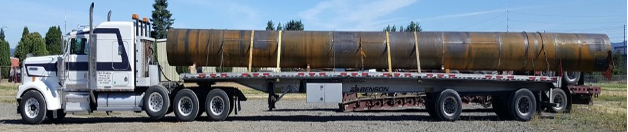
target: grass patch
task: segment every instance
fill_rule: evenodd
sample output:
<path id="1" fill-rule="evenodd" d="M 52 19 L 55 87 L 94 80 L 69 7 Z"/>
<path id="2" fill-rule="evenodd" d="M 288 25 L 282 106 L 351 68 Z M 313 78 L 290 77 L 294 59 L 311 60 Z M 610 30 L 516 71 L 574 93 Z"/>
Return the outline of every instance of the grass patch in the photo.
<path id="1" fill-rule="evenodd" d="M 626 102 L 627 98 L 626 96 L 621 96 L 611 95 L 607 95 L 601 94 L 603 95 L 598 96 L 598 98 L 593 98 L 594 101 L 619 101 Z"/>
<path id="2" fill-rule="evenodd" d="M 596 86 L 600 86 L 603 90 L 607 90 L 616 91 L 620 90 L 624 91 L 627 90 L 627 84 L 624 82 L 611 82 L 607 83 L 590 83 L 590 86 L 591 85 Z M 589 84 L 585 84 L 585 85 L 589 85 Z"/>
<path id="3" fill-rule="evenodd" d="M 592 107 L 594 108 L 587 109 L 581 108 L 577 109 L 572 112 L 572 116 L 569 117 L 574 120 L 582 126 L 592 128 L 592 131 L 626 131 L 627 126 L 626 125 L 627 122 L 626 117 L 627 116 L 625 111 L 621 112 L 617 111 L 613 111 L 611 112 L 607 111 L 605 107 Z"/>
<path id="4" fill-rule="evenodd" d="M 4 84 L 0 85 L 0 102 L 5 103 L 15 103 L 15 97 L 17 93 L 18 89 L 17 88 L 18 84 L 14 84 L 13 83 L 9 84 Z"/>

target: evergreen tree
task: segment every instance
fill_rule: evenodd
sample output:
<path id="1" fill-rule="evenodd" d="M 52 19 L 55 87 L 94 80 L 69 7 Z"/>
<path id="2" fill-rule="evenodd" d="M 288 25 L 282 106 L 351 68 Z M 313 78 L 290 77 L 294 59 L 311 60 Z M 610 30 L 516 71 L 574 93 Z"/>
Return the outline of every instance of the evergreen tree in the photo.
<path id="1" fill-rule="evenodd" d="M 62 53 L 61 42 L 62 44 L 62 34 L 60 28 L 57 26 L 51 26 L 46 34 L 45 39 L 46 49 L 47 49 L 49 54 L 57 55 Z"/>
<path id="2" fill-rule="evenodd" d="M 150 20 L 152 24 L 153 31 L 151 31 L 151 37 L 159 39 L 162 39 L 167 37 L 167 31 L 173 24 L 175 19 L 172 19 L 172 12 L 171 14 L 169 10 L 167 10 L 168 4 L 167 0 L 155 0 L 155 2 L 153 5 L 154 10 L 152 12 L 152 17 Z"/>
<path id="3" fill-rule="evenodd" d="M 273 24 L 272 20 L 269 20 L 267 23 L 266 31 L 267 30 L 271 30 L 269 31 L 275 30 L 274 23 Z"/>

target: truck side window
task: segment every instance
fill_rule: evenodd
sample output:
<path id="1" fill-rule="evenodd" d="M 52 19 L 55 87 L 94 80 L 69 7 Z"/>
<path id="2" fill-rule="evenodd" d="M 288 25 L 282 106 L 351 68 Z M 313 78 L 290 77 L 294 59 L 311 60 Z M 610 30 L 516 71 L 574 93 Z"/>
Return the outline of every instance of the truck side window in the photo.
<path id="1" fill-rule="evenodd" d="M 87 39 L 85 38 L 80 38 L 78 39 L 75 38 L 71 39 L 71 45 L 70 54 L 85 55 L 87 54 L 87 45 L 86 47 Z"/>

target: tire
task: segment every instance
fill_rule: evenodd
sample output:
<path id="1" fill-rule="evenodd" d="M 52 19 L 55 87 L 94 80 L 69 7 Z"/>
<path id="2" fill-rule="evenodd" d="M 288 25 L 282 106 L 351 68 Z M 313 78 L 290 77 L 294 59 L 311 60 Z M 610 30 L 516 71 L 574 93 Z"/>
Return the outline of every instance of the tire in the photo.
<path id="1" fill-rule="evenodd" d="M 20 106 L 19 108 L 22 119 L 25 123 L 32 124 L 39 124 L 44 121 L 45 118 L 47 113 L 47 108 L 46 103 L 43 97 L 39 92 L 34 90 L 29 90 L 31 91 L 26 92 L 22 98 L 20 102 Z"/>
<path id="2" fill-rule="evenodd" d="M 581 76 L 581 72 L 573 72 L 565 71 L 563 75 L 563 80 L 569 84 L 572 85 L 577 85 L 577 84 L 579 81 Z"/>
<path id="3" fill-rule="evenodd" d="M 551 107 L 549 108 L 550 112 L 561 113 L 566 111 L 568 101 L 567 100 L 567 96 L 565 92 L 561 89 L 556 88 L 558 89 L 552 89 L 552 95 L 554 102 L 554 103 L 558 103 L 558 106 Z"/>
<path id="4" fill-rule="evenodd" d="M 435 113 L 439 118 L 440 120 L 445 121 L 454 121 L 458 119 L 462 111 L 462 104 L 461 99 L 458 93 L 455 91 L 451 89 L 446 89 L 440 93 L 436 102 L 435 103 Z"/>
<path id="5" fill-rule="evenodd" d="M 160 119 L 164 117 L 168 111 L 170 103 L 170 98 L 166 90 L 163 86 L 155 85 L 157 86 L 152 86 L 148 88 L 148 89 L 145 93 L 143 101 L 144 108 L 146 112 L 149 117 L 150 118 L 154 120 Z"/>
<path id="6" fill-rule="evenodd" d="M 191 121 L 195 119 L 198 116 L 200 107 L 199 106 L 199 102 L 198 98 L 194 92 L 192 90 L 188 89 L 185 89 L 178 91 L 174 99 L 173 110 L 177 119 L 180 121 Z"/>
<path id="7" fill-rule="evenodd" d="M 425 108 L 429 115 L 433 120 L 439 120 L 438 116 L 436 114 L 434 107 L 435 105 L 433 95 L 431 92 L 430 94 L 426 94 L 425 99 L 426 100 L 425 103 Z"/>
<path id="8" fill-rule="evenodd" d="M 53 115 L 53 111 L 49 111 L 47 112 L 47 116 L 48 120 L 49 120 L 54 123 L 58 123 L 62 122 L 66 115 L 66 113 L 61 109 L 57 110 L 56 109 L 57 117 L 57 118 L 52 117 L 55 115 Z"/>
<path id="9" fill-rule="evenodd" d="M 492 104 L 493 110 L 498 117 L 502 120 L 512 120 L 513 117 L 512 116 L 507 110 L 509 109 L 506 104 L 504 106 L 505 102 L 509 102 L 507 97 L 506 100 L 504 97 L 498 96 L 493 96 L 493 99 L 491 100 Z"/>
<path id="10" fill-rule="evenodd" d="M 211 90 L 208 94 L 205 101 L 205 110 L 208 117 L 210 121 L 222 121 L 226 119 L 229 114 L 231 107 L 230 103 L 230 99 L 224 90 L 216 88 L 216 89 Z"/>
<path id="11" fill-rule="evenodd" d="M 515 120 L 523 121 L 527 121 L 531 120 L 533 116 L 536 112 L 537 110 L 536 108 L 537 104 L 536 99 L 534 95 L 530 90 L 523 88 L 518 90 L 517 90 L 512 97 L 509 104 L 509 111 Z"/>

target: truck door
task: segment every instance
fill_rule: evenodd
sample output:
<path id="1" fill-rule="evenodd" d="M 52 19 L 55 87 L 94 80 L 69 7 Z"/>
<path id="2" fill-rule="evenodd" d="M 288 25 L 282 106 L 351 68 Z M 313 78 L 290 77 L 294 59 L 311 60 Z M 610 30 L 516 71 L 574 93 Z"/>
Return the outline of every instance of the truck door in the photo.
<path id="1" fill-rule="evenodd" d="M 114 41 L 112 44 L 112 49 L 114 49 L 112 54 L 112 58 L 111 67 L 113 68 L 112 81 L 113 85 L 116 86 L 126 86 L 128 85 L 130 73 L 132 73 L 130 68 L 129 66 L 128 53 L 126 49 L 128 48 L 128 44 L 125 40 L 121 45 L 118 41 Z"/>
<path id="2" fill-rule="evenodd" d="M 66 67 L 65 71 L 67 72 L 67 78 L 66 83 L 69 88 L 87 88 L 87 81 L 88 83 L 87 76 L 87 56 L 86 52 L 87 40 L 86 38 L 74 38 L 70 40 L 70 46 L 71 46 L 69 51 L 70 53 L 67 59 L 66 63 Z"/>

